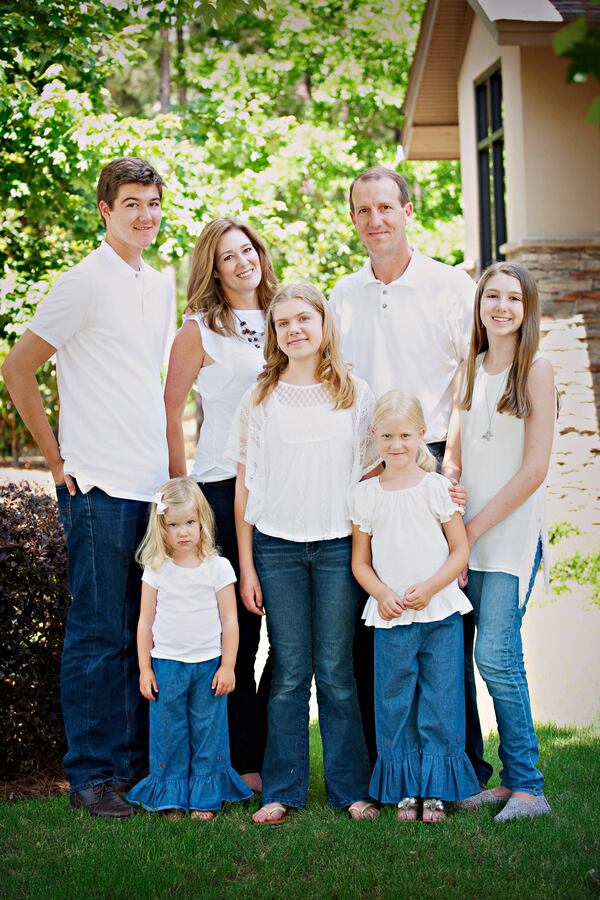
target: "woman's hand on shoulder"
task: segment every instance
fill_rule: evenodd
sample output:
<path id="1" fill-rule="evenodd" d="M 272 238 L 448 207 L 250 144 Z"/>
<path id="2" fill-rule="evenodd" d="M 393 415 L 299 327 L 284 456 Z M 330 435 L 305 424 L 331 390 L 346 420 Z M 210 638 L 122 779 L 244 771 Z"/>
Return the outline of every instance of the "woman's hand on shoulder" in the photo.
<path id="1" fill-rule="evenodd" d="M 239 585 L 240 596 L 245 607 L 251 613 L 262 616 L 264 615 L 262 591 L 259 579 L 254 566 L 250 567 L 242 567 L 240 573 L 240 587 Z"/>
<path id="2" fill-rule="evenodd" d="M 421 610 L 427 607 L 432 597 L 432 592 L 427 582 L 422 582 L 408 587 L 405 592 L 403 599 L 406 608 L 416 610 Z"/>
<path id="3" fill-rule="evenodd" d="M 389 621 L 400 616 L 406 607 L 403 601 L 391 590 L 388 589 L 377 598 L 378 614 L 384 621 Z"/>
<path id="4" fill-rule="evenodd" d="M 464 486 L 455 478 L 450 479 L 451 484 L 448 489 L 448 493 L 453 503 L 460 508 L 465 509 L 467 501 L 467 492 Z"/>
<path id="5" fill-rule="evenodd" d="M 211 687 L 214 691 L 216 697 L 226 695 L 232 692 L 235 687 L 235 677 L 234 668 L 222 665 L 221 665 L 216 672 L 212 682 Z"/>

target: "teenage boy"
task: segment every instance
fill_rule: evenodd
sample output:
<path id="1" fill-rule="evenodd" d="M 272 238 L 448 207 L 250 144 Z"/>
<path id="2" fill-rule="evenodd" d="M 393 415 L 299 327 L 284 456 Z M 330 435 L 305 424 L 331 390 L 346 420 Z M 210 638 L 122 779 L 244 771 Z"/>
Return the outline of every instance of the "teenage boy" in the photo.
<path id="1" fill-rule="evenodd" d="M 428 429 L 424 439 L 440 464 L 443 458 L 458 368 L 468 354 L 475 288 L 472 279 L 464 272 L 427 257 L 409 245 L 406 228 L 414 212 L 406 183 L 397 172 L 383 167 L 373 167 L 360 174 L 352 183 L 349 194 L 350 216 L 369 257 L 362 269 L 341 279 L 333 290 L 330 301 L 340 326 L 343 357 L 353 363 L 355 373 L 366 380 L 377 398 L 390 389 L 400 388 L 418 396 L 422 404 Z M 463 618 L 465 630 L 466 751 L 483 786 L 488 780 L 493 769 L 483 758 L 483 744 L 477 708 L 473 664 L 474 621 L 471 613 Z M 372 633 L 359 622 L 355 647 L 355 665 L 362 712 L 371 758 L 375 756 L 374 725 L 372 706 Z"/>
<path id="2" fill-rule="evenodd" d="M 45 457 L 53 477 L 66 538 L 72 603 L 67 616 L 61 672 L 61 701 L 68 744 L 64 763 L 71 790 L 70 806 L 87 808 L 92 815 L 115 818 L 130 816 L 132 809 L 119 795 L 147 771 L 147 705 L 139 691 L 135 639 L 140 599 L 140 570 L 133 557 L 145 530 L 149 500 L 168 475 L 165 417 L 160 378 L 173 294 L 166 278 L 142 261 L 142 251 L 153 243 L 161 221 L 162 178 L 145 160 L 124 157 L 108 164 L 101 172 L 97 187 L 98 208 L 107 229 L 103 244 L 61 277 L 38 308 L 29 326 L 7 357 L 2 370 L 12 400 Z M 38 368 L 55 354 L 60 408 L 58 442 L 47 420 L 35 376 Z"/>

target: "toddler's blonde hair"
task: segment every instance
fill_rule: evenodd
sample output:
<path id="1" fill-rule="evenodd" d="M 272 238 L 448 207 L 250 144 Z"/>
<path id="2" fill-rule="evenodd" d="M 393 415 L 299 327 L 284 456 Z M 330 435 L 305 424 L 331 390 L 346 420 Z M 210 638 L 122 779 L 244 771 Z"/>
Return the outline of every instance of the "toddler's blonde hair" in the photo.
<path id="1" fill-rule="evenodd" d="M 373 429 L 377 428 L 386 418 L 397 417 L 406 419 L 419 430 L 426 427 L 423 411 L 420 401 L 415 395 L 399 390 L 391 390 L 380 397 L 375 404 L 372 420 Z M 436 460 L 422 439 L 418 447 L 416 461 L 417 465 L 425 471 L 430 472 L 436 471 L 437 465 Z"/>
<path id="2" fill-rule="evenodd" d="M 197 549 L 198 555 L 204 559 L 216 555 L 215 538 L 215 522 L 213 512 L 205 497 L 195 481 L 186 477 L 177 477 L 165 482 L 158 491 L 162 496 L 161 502 L 168 508 L 162 513 L 158 514 L 156 502 L 152 504 L 149 520 L 145 535 L 136 553 L 136 561 L 156 571 L 170 555 L 167 539 L 167 529 L 165 518 L 167 510 L 186 505 L 193 504 L 200 525 L 200 534 Z"/>

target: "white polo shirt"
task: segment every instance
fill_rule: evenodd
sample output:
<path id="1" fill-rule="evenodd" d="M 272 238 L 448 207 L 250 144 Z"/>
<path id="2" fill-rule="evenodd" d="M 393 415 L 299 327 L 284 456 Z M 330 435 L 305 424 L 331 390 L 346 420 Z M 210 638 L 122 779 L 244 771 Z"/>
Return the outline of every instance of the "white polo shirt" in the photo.
<path id="1" fill-rule="evenodd" d="M 56 348 L 56 366 L 60 402 L 59 443 L 65 472 L 76 478 L 79 488 L 85 493 L 95 486 L 114 497 L 147 501 L 168 477 L 168 458 L 166 438 L 166 421 L 160 377 L 172 301 L 172 290 L 165 276 L 142 262 L 140 272 L 135 271 L 105 242 L 62 276 L 39 306 L 28 328 Z"/>
<path id="2" fill-rule="evenodd" d="M 467 355 L 470 338 L 475 285 L 467 273 L 427 257 L 415 250 L 403 275 L 388 285 L 375 278 L 370 261 L 360 270 L 341 279 L 332 292 L 330 302 L 340 328 L 343 357 L 354 365 L 353 373 L 366 380 L 377 398 L 390 389 L 402 389 L 414 394 L 421 400 L 427 425 L 426 442 L 446 440 L 452 400 L 451 384 L 459 364 Z"/>

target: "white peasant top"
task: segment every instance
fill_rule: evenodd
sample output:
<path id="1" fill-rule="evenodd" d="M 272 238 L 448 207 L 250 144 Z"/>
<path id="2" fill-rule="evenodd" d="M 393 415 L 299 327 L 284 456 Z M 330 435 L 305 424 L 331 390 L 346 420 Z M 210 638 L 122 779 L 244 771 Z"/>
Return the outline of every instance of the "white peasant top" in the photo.
<path id="1" fill-rule="evenodd" d="M 299 386 L 280 381 L 266 401 L 257 406 L 253 402 L 253 390 L 245 392 L 232 426 L 227 451 L 231 458 L 246 465 L 245 483 L 249 492 L 245 520 L 266 534 L 294 541 L 316 541 L 344 537 L 352 533 L 348 509 L 348 489 L 379 463 L 369 427 L 374 403 L 372 392 L 363 380 L 352 376 L 356 390 L 356 398 L 352 409 L 335 409 L 328 388 L 322 384 Z"/>
<path id="2" fill-rule="evenodd" d="M 224 587 L 237 581 L 234 571 L 228 560 L 217 555 L 202 561 L 197 567 L 191 568 L 178 566 L 168 557 L 156 571 L 146 565 L 141 579 L 157 590 L 156 609 L 152 632 L 153 640 L 152 657 L 192 663 L 213 659 L 221 655 L 221 626 L 216 593 Z"/>
<path id="3" fill-rule="evenodd" d="M 483 352 L 477 358 L 471 411 L 462 410 L 460 414 L 462 472 L 461 480 L 467 492 L 466 523 L 475 516 L 515 476 L 523 462 L 525 431 L 525 420 L 495 410 L 504 390 L 510 368 L 491 376 L 483 368 Z M 519 578 L 519 605 L 523 605 L 526 598 L 538 542 L 541 538 L 546 588 L 548 592 L 549 554 L 545 511 L 546 499 L 545 481 L 520 507 L 481 536 L 471 549 L 469 568 L 477 571 L 509 573 Z M 482 436 L 490 431 L 491 435 L 489 441 Z M 542 355 L 538 353 L 533 364 Z"/>
<path id="4" fill-rule="evenodd" d="M 264 364 L 264 359 L 261 339 L 264 332 L 264 312 L 260 310 L 238 310 L 238 315 L 258 335 L 261 346 L 257 347 L 242 336 L 220 335 L 208 328 L 201 313 L 185 315 L 184 320 L 194 320 L 199 328 L 204 349 L 215 362 L 201 368 L 195 382 L 196 389 L 202 398 L 203 419 L 193 467 L 190 477 L 199 482 L 213 482 L 227 479 L 236 476 L 236 465 L 224 455 L 230 427 L 241 397 L 255 381 Z M 240 332 L 240 326 L 236 316 L 236 328 Z"/>
<path id="5" fill-rule="evenodd" d="M 434 473 L 426 473 L 418 485 L 400 490 L 387 490 L 382 487 L 379 478 L 372 478 L 355 486 L 351 492 L 350 511 L 352 520 L 361 531 L 371 535 L 372 566 L 380 580 L 401 599 L 408 587 L 431 577 L 449 557 L 448 546 L 441 525 L 449 521 L 454 513 L 463 511 L 451 499 L 448 492 L 451 483 L 444 476 Z M 420 622 L 438 622 L 457 612 L 463 615 L 473 608 L 455 580 L 431 598 L 429 605 L 422 610 L 405 609 L 400 616 L 388 621 L 379 616 L 376 599 L 370 595 L 362 615 L 366 625 L 381 628 L 390 628 Z"/>

